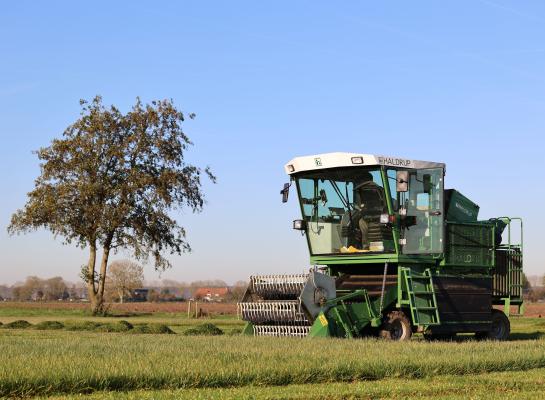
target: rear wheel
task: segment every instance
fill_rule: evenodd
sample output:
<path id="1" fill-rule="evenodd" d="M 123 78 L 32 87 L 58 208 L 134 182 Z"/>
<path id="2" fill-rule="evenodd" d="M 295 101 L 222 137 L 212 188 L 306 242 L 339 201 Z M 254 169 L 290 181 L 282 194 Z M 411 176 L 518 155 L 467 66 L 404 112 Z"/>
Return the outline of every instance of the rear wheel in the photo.
<path id="1" fill-rule="evenodd" d="M 501 340 L 499 341 L 507 340 L 510 334 L 510 322 L 507 316 L 501 310 L 493 309 L 492 312 L 492 326 L 490 331 L 484 332 L 476 332 L 476 338 L 478 339 Z"/>
<path id="2" fill-rule="evenodd" d="M 410 339 L 412 335 L 411 323 L 404 313 L 401 311 L 392 311 L 386 315 L 382 324 L 379 331 L 379 337 L 389 340 L 397 341 L 401 341 Z"/>

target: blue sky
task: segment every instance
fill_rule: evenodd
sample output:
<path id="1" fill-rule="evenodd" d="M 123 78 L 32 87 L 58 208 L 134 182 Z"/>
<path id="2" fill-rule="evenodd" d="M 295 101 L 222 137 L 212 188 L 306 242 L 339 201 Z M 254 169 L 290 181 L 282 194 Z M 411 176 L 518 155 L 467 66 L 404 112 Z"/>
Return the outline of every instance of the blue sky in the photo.
<path id="1" fill-rule="evenodd" d="M 282 166 L 294 156 L 336 151 L 388 154 L 447 163 L 446 186 L 457 188 L 481 206 L 481 217 L 522 216 L 525 220 L 525 270 L 531 275 L 545 272 L 540 243 L 545 220 L 541 204 L 545 194 L 543 168 L 545 113 L 545 1 L 477 0 L 473 1 L 357 2 L 193 2 L 7 2 L 0 13 L 0 180 L 3 190 L 0 199 L 0 281 L 11 283 L 30 275 L 48 276 L 61 275 L 74 282 L 87 253 L 61 244 L 45 231 L 10 238 L 5 230 L 11 214 L 22 205 L 39 171 L 33 150 L 46 145 L 79 116 L 78 100 L 101 94 L 106 102 L 127 110 L 138 95 L 145 101 L 171 97 L 182 110 L 197 113 L 197 119 L 184 126 L 195 145 L 189 157 L 200 165 L 210 164 L 218 177 L 218 185 L 205 185 L 209 203 L 201 215 L 180 214 L 179 220 L 187 229 L 194 253 L 171 258 L 174 268 L 160 277 L 181 280 L 220 278 L 232 283 L 253 273 L 301 272 L 309 267 L 305 239 L 291 229 L 291 221 L 299 215 L 294 198 L 286 205 L 280 203 L 279 189 L 286 180 Z M 159 279 L 150 266 L 146 267 L 146 279 Z"/>

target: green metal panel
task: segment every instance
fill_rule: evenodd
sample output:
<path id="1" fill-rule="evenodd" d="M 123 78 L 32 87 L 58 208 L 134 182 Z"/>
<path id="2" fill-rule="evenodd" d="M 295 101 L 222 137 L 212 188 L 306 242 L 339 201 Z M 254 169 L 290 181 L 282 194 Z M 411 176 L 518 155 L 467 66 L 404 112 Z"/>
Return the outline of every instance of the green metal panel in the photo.
<path id="1" fill-rule="evenodd" d="M 342 337 L 351 338 L 360 336 L 360 332 L 378 316 L 367 294 L 367 290 L 358 290 L 349 294 L 332 299 L 327 301 L 324 306 L 328 307 L 326 313 L 320 313 L 321 317 L 319 316 L 312 326 L 311 331 L 312 337 L 320 336 L 324 336 L 326 328 L 329 335 L 337 337 Z M 353 301 L 357 298 L 363 297 L 363 301 Z M 352 301 L 347 304 L 346 301 Z"/>
<path id="2" fill-rule="evenodd" d="M 453 189 L 445 190 L 445 203 L 447 207 L 446 212 L 446 221 L 467 222 L 476 222 L 478 218 L 479 206 L 459 192 Z"/>
<path id="3" fill-rule="evenodd" d="M 324 310 L 318 315 L 311 328 L 309 333 L 309 337 L 327 337 L 329 336 L 350 338 L 362 336 L 362 331 L 368 326 L 379 327 L 382 323 L 380 304 L 380 299 L 371 301 L 365 289 L 361 289 L 346 295 L 335 298 L 327 301 L 324 306 Z M 397 288 L 394 287 L 385 292 L 382 303 L 384 308 L 388 308 L 396 302 Z"/>
<path id="4" fill-rule="evenodd" d="M 483 223 L 464 223 L 448 222 L 446 227 L 447 235 L 445 258 L 441 264 L 445 266 L 473 267 L 492 268 L 495 262 L 494 243 L 495 245 L 495 225 Z"/>
<path id="5" fill-rule="evenodd" d="M 316 319 L 310 329 L 308 336 L 312 338 L 319 337 L 330 337 L 331 335 L 330 328 L 330 324 L 328 320 L 323 312 L 321 312 Z"/>
<path id="6" fill-rule="evenodd" d="M 382 254 L 350 255 L 329 256 L 312 256 L 310 259 L 311 264 L 316 265 L 354 264 L 383 264 L 387 262 L 390 264 L 404 263 L 425 264 L 430 264 L 435 265 L 437 258 L 431 255 L 401 255 L 397 256 L 393 254 Z"/>
<path id="7" fill-rule="evenodd" d="M 494 264 L 494 254 L 492 249 L 480 247 L 451 246 L 446 254 L 444 266 L 478 267 L 491 268 Z"/>
<path id="8" fill-rule="evenodd" d="M 254 334 L 254 327 L 252 323 L 248 322 L 246 322 L 241 334 L 244 335 L 249 335 L 253 336 Z"/>
<path id="9" fill-rule="evenodd" d="M 449 222 L 446 227 L 448 246 L 461 246 L 484 247 L 494 247 L 494 239 L 493 230 L 496 226 L 491 223 L 480 223 L 476 224 L 468 223 L 455 223 Z"/>

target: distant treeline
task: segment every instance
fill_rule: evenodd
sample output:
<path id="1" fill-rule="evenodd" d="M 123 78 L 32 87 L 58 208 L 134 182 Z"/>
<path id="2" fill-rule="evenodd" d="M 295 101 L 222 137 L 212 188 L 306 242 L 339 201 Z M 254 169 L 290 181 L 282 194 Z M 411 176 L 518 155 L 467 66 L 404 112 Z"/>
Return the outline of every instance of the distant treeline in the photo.
<path id="1" fill-rule="evenodd" d="M 87 299 L 87 290 L 83 282 L 74 283 L 63 279 L 62 277 L 42 278 L 35 276 L 29 276 L 22 282 L 18 282 L 12 285 L 0 285 L 0 301 L 8 300 L 19 301 L 79 301 Z M 239 281 L 232 285 L 228 285 L 224 280 L 202 280 L 187 282 L 166 279 L 162 280 L 144 282 L 142 287 L 147 289 L 147 301 L 170 301 L 185 300 L 196 297 L 198 290 L 202 288 L 229 288 L 229 292 L 222 300 L 229 301 L 233 298 L 238 299 L 246 288 L 247 282 Z M 106 290 L 109 303 L 119 301 L 114 290 Z"/>
<path id="2" fill-rule="evenodd" d="M 0 299 L 4 300 L 7 299 L 21 301 L 27 301 L 31 300 L 38 301 L 69 300 L 78 300 L 85 296 L 85 289 L 83 284 L 77 284 L 69 283 L 60 276 L 44 279 L 34 276 L 28 276 L 23 283 L 17 283 L 10 286 L 4 285 L 0 285 Z"/>

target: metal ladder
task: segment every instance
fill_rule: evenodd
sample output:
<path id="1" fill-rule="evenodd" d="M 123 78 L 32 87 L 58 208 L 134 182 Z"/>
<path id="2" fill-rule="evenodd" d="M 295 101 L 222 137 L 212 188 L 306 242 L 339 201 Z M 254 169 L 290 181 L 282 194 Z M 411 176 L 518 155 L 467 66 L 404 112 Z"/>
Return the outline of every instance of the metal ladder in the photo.
<path id="1" fill-rule="evenodd" d="M 510 313 L 511 304 L 518 305 L 518 311 L 514 315 L 523 315 L 523 283 L 522 279 L 523 275 L 523 220 L 519 217 L 500 217 L 498 219 L 506 223 L 508 236 L 507 241 L 507 268 L 506 275 L 507 281 L 507 297 L 503 298 L 504 304 L 504 311 L 509 317 Z M 520 224 L 520 236 L 519 241 L 512 242 L 511 222 L 516 221 Z"/>
<path id="2" fill-rule="evenodd" d="M 504 299 L 505 303 L 504 308 L 508 313 L 507 315 L 521 316 L 523 312 L 521 301 L 523 297 L 523 288 L 522 277 L 523 273 L 522 262 L 522 253 L 520 249 L 515 247 L 511 247 L 508 252 L 507 259 L 508 266 L 507 270 L 508 288 L 508 298 Z M 518 311 L 514 313 L 511 313 L 511 304 L 514 303 L 518 305 Z"/>
<path id="3" fill-rule="evenodd" d="M 427 326 L 440 324 L 440 320 L 432 276 L 430 269 L 425 269 L 423 274 L 413 273 L 410 268 L 402 268 L 403 273 L 408 296 L 408 303 L 410 307 L 412 319 L 415 325 Z"/>
<path id="4" fill-rule="evenodd" d="M 521 298 L 523 286 L 522 279 L 523 268 L 522 267 L 523 260 L 522 259 L 522 253 L 519 247 L 512 246 L 514 247 L 509 246 L 507 256 L 507 269 L 508 289 L 508 293 L 509 297 L 516 297 Z"/>

